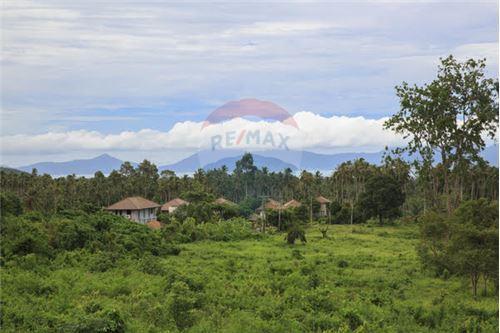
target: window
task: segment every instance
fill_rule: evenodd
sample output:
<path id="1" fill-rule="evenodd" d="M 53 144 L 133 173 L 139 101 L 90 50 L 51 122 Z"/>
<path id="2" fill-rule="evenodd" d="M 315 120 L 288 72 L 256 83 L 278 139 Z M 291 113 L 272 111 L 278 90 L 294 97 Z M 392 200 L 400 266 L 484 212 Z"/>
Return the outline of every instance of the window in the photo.
<path id="1" fill-rule="evenodd" d="M 127 214 L 126 212 L 127 215 L 131 215 L 131 210 L 127 210 Z"/>

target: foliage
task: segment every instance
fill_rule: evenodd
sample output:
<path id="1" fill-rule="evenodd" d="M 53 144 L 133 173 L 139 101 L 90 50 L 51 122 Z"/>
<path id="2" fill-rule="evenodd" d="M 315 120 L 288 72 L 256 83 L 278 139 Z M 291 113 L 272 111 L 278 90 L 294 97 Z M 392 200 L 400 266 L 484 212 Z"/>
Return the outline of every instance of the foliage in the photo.
<path id="1" fill-rule="evenodd" d="M 1 253 L 4 260 L 11 260 L 18 256 L 33 254 L 51 258 L 61 252 L 84 249 L 92 252 L 103 251 L 115 254 L 141 256 L 147 253 L 154 255 L 178 254 L 179 250 L 173 245 L 161 238 L 159 234 L 151 230 L 147 227 L 117 216 L 106 213 L 98 213 L 92 215 L 82 214 L 69 218 L 57 216 L 49 217 L 41 220 L 33 219 L 31 215 L 17 217 L 11 216 L 2 217 L 0 221 L 2 241 Z"/>
<path id="2" fill-rule="evenodd" d="M 494 281 L 488 280 L 489 293 L 473 299 L 468 291 L 462 288 L 463 280 L 453 274 L 445 281 L 420 270 L 414 247 L 418 231 L 414 226 L 380 227 L 355 226 L 360 231 L 354 234 L 351 226 L 337 225 L 328 226 L 335 239 L 323 239 L 316 225 L 307 228 L 307 246 L 293 247 L 285 245 L 282 234 L 256 239 L 250 238 L 220 242 L 208 240 L 183 244 L 180 256 L 129 255 L 125 252 L 115 257 L 112 252 L 83 249 L 55 251 L 53 257 L 44 257 L 33 253 L 10 258 L 1 268 L 2 332 L 302 332 L 498 332 L 498 300 L 493 291 Z M 106 222 L 121 223 L 113 217 L 105 221 L 102 216 L 95 219 L 103 233 L 111 227 Z"/>
<path id="3" fill-rule="evenodd" d="M 400 110 L 385 123 L 385 127 L 403 135 L 407 140 L 407 146 L 398 151 L 407 151 L 411 154 L 418 154 L 416 165 L 421 176 L 426 194 L 431 196 L 434 201 L 442 194 L 446 196 L 448 214 L 462 198 L 465 176 L 474 162 L 481 163 L 482 159 L 479 154 L 485 147 L 484 135 L 494 139 L 498 126 L 498 80 L 485 77 L 485 60 L 470 59 L 464 62 L 457 61 L 452 55 L 441 60 L 436 79 L 423 86 L 410 86 L 405 82 L 395 90 L 400 100 Z M 432 186 L 437 181 L 442 182 L 442 187 Z M 433 163 L 439 161 L 439 167 L 432 169 Z"/>
<path id="4" fill-rule="evenodd" d="M 289 228 L 286 235 L 286 239 L 287 243 L 292 245 L 295 244 L 295 240 L 299 240 L 303 243 L 307 242 L 306 238 L 306 234 L 304 228 L 298 223 L 293 223 Z"/>
<path id="5" fill-rule="evenodd" d="M 229 241 L 251 238 L 255 236 L 250 222 L 242 218 L 234 218 L 227 220 L 221 220 L 216 222 L 202 223 L 197 223 L 195 219 L 191 217 L 185 219 L 182 223 L 177 222 L 177 220 L 161 230 L 164 239 L 180 243 L 185 243 L 204 240 Z"/>
<path id="6" fill-rule="evenodd" d="M 370 177 L 367 182 L 365 192 L 361 195 L 360 204 L 363 208 L 364 214 L 367 218 L 376 217 L 379 219 L 379 223 L 382 224 L 383 219 L 388 218 L 392 219 L 401 215 L 400 208 L 404 202 L 405 197 L 397 180 L 391 176 L 382 174 L 378 174 Z"/>
<path id="7" fill-rule="evenodd" d="M 352 219 L 352 223 L 355 224 L 361 223 L 365 221 L 362 210 L 359 204 L 353 206 L 350 204 L 345 204 L 338 210 L 336 212 L 331 218 L 331 222 L 335 224 L 351 224 L 351 217 Z"/>
<path id="8" fill-rule="evenodd" d="M 468 277 L 472 286 L 473 296 L 477 295 L 478 282 L 481 277 L 486 281 L 491 278 L 498 285 L 498 203 L 491 203 L 484 199 L 477 200 L 465 202 L 449 217 L 434 213 L 427 214 L 424 218 L 421 230 L 421 243 L 419 249 L 420 257 L 427 266 L 434 268 L 439 272 L 447 272 Z"/>
<path id="9" fill-rule="evenodd" d="M 8 215 L 10 214 L 18 216 L 19 215 L 23 212 L 22 202 L 21 201 L 17 196 L 12 193 L 7 192 L 7 193 L 3 192 L 0 192 L 0 206 L 1 214 L 4 215 Z"/>

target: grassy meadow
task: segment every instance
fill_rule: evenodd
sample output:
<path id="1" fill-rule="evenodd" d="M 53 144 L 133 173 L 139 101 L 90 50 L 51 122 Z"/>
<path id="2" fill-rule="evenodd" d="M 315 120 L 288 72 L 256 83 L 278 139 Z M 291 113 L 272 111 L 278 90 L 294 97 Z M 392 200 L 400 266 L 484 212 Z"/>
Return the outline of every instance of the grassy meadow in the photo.
<path id="1" fill-rule="evenodd" d="M 112 332 L 399 332 L 498 332 L 498 301 L 490 285 L 487 294 L 473 299 L 465 279 L 436 277 L 422 270 L 415 249 L 418 239 L 417 226 L 380 227 L 365 225 L 331 225 L 328 231 L 328 238 L 323 239 L 317 226 L 307 227 L 307 244 L 288 245 L 281 234 L 260 236 L 240 241 L 202 241 L 180 245 L 181 251 L 177 256 L 146 256 L 139 259 L 124 257 L 109 265 L 109 258 L 79 250 L 62 253 L 42 266 L 35 255 L 24 256 L 14 264 L 2 267 L 2 331 L 71 332 L 101 331 Z"/>

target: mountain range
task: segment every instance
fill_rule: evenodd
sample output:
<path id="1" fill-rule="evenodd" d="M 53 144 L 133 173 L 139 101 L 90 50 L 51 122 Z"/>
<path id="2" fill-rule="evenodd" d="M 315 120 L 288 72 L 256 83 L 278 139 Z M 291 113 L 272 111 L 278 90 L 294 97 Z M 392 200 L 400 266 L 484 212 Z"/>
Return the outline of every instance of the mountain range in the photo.
<path id="1" fill-rule="evenodd" d="M 343 162 L 360 158 L 365 159 L 368 163 L 378 164 L 382 161 L 383 152 L 367 153 L 351 153 L 323 154 L 305 151 L 270 150 L 253 152 L 254 163 L 258 168 L 267 167 L 269 171 L 280 171 L 288 167 L 293 171 L 303 170 L 330 172 Z M 91 176 L 98 170 L 108 175 L 112 170 L 119 170 L 123 161 L 107 154 L 105 154 L 89 159 L 82 159 L 63 162 L 42 162 L 15 168 L 19 171 L 30 172 L 35 167 L 40 175 L 46 173 L 54 176 L 62 176 L 71 174 Z M 239 150 L 221 150 L 219 151 L 202 151 L 194 154 L 173 164 L 158 166 L 159 171 L 170 170 L 180 174 L 189 174 L 200 168 L 207 170 L 226 166 L 230 172 L 234 170 L 236 161 L 246 152 Z M 492 165 L 498 166 L 498 146 L 488 146 L 480 155 Z M 131 162 L 135 167 L 138 163 Z"/>

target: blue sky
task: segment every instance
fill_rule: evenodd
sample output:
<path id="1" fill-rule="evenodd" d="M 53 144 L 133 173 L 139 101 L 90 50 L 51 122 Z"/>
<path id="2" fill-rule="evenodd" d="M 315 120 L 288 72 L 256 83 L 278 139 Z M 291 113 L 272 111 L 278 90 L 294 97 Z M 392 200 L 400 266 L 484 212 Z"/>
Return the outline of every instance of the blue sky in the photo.
<path id="1" fill-rule="evenodd" d="M 6 0 L 2 13 L 2 85 L 1 126 L 3 141 L 2 164 L 17 165 L 44 160 L 59 160 L 93 156 L 103 150 L 121 158 L 137 160 L 148 157 L 158 162 L 170 162 L 193 152 L 190 145 L 163 146 L 158 152 L 119 145 L 88 145 L 77 140 L 89 140 L 88 132 L 101 139 L 109 135 L 146 130 L 168 133 L 177 123 L 200 122 L 214 109 L 228 101 L 251 97 L 275 102 L 293 114 L 304 111 L 327 118 L 338 116 L 380 119 L 394 113 L 398 106 L 393 87 L 403 81 L 421 84 L 434 78 L 439 57 L 453 54 L 459 58 L 487 57 L 489 76 L 498 77 L 498 2 L 335 2 L 250 3 L 238 2 L 225 3 L 138 1 L 20 1 Z M 57 150 L 53 140 L 41 140 L 55 135 L 68 141 Z M 343 151 L 360 149 L 350 141 L 351 146 L 341 146 Z"/>

